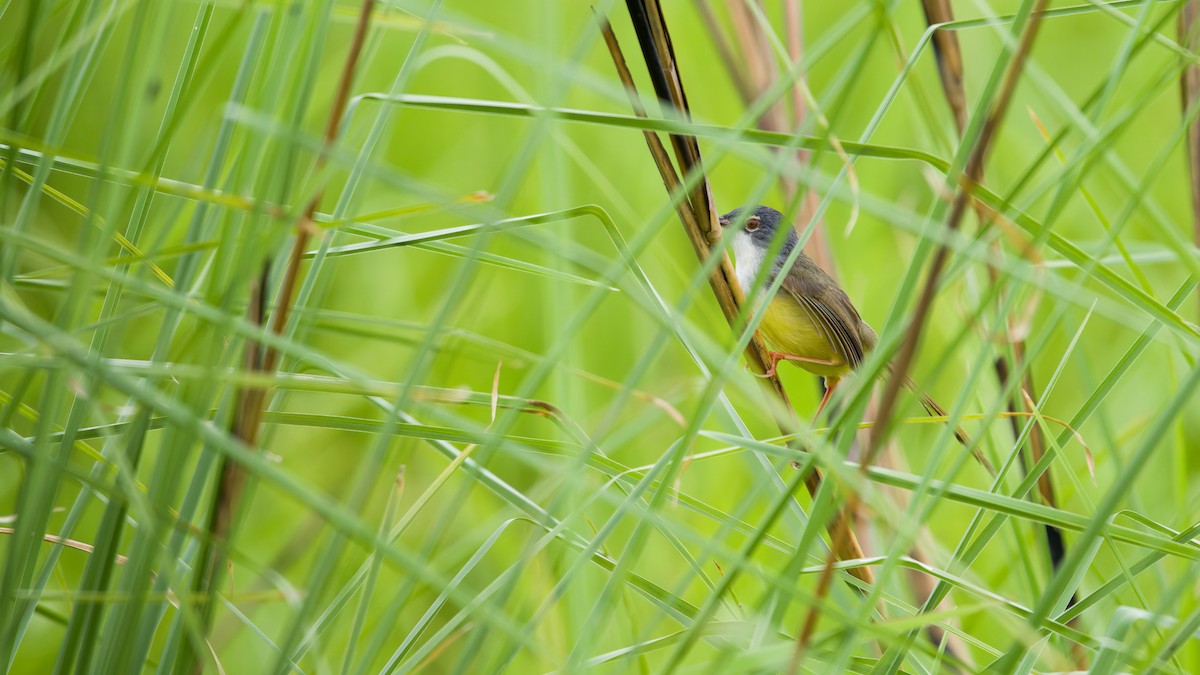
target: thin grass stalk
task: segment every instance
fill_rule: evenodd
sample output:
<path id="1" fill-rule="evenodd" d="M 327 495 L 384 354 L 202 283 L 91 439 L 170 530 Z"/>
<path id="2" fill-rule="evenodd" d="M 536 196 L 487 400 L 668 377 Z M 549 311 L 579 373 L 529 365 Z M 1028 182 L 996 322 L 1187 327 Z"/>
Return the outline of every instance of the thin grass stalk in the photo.
<path id="1" fill-rule="evenodd" d="M 16 48 L 18 55 L 15 71 L 12 75 L 14 82 L 19 83 L 24 81 L 29 72 L 32 59 L 34 39 L 38 34 L 38 25 L 41 14 L 36 4 L 26 9 L 25 24 L 19 34 L 19 42 Z M 15 143 L 5 150 L 4 165 L 0 173 L 0 215 L 7 214 L 9 195 L 15 193 L 11 188 L 13 165 L 18 149 Z M 6 251 L 0 252 L 0 281 L 9 282 L 11 278 L 10 269 L 15 252 L 6 247 Z M 12 131 L 22 130 L 23 105 L 19 101 L 9 110 L 7 128 Z"/>
<path id="2" fill-rule="evenodd" d="M 729 40 L 713 9 L 709 0 L 697 0 L 696 5 L 705 26 L 735 89 L 744 104 L 748 105 L 758 94 L 747 78 L 740 76 L 740 68 Z"/>
<path id="3" fill-rule="evenodd" d="M 1015 389 L 1009 404 L 1012 410 L 1022 409 L 1031 412 L 1036 392 L 1032 380 L 1032 373 L 1025 361 L 1025 349 L 1024 338 L 1017 335 L 1024 332 L 1024 327 L 1014 328 L 1011 321 L 1007 321 L 1005 334 L 1014 367 L 1024 372 L 1021 382 L 1026 396 L 1018 397 Z M 1053 570 L 1058 570 L 1066 554 L 1062 533 L 1055 528 L 1046 528 L 1046 541 Z M 1034 463 L 1039 462 L 1045 451 L 1045 438 L 1039 425 L 1030 425 L 1028 438 L 1030 453 Z M 1043 499 L 1047 504 L 1054 505 L 1056 501 L 1050 472 L 1039 475 L 1038 486 Z M 1119 78 L 1111 77 L 1098 93 L 1097 112 L 1109 98 Z M 1009 364 L 1005 355 L 1001 355 L 997 360 L 995 367 L 998 378 L 1003 386 L 1010 376 Z M 1133 49 L 1137 48 L 1131 41 L 1124 44 L 1120 62 L 1126 65 Z M 1086 668 L 1086 654 L 1075 644 L 1076 666 L 1081 669 Z M 1149 5 L 1144 5 L 1138 19 L 1138 25 L 1130 36 L 1136 33 L 1148 16 Z M 999 273 L 990 265 L 987 271 L 994 282 Z M 1064 185 L 1059 194 L 1059 203 L 1065 200 L 1068 190 Z M 1144 278 L 1134 266 L 1133 271 L 1147 288 Z M 1013 419 L 1014 434 L 1019 438 L 1019 425 Z M 980 225 L 986 225 L 988 221 L 983 219 L 984 212 L 980 209 Z M 1022 464 L 1027 467 L 1026 455 L 1021 454 Z M 1147 33 L 1157 33 L 1157 27 L 1153 27 Z M 1069 602 L 1073 603 L 1077 598 L 1072 594 Z M 1031 311 L 1036 301 L 1031 301 Z"/>
<path id="4" fill-rule="evenodd" d="M 211 598 L 215 590 L 215 576 L 227 549 L 236 506 L 245 482 L 245 470 L 238 462 L 226 458 L 222 461 L 209 524 L 210 539 L 197 575 L 199 596 Z M 270 331 L 279 337 L 286 327 L 301 264 L 311 238 L 320 232 L 314 220 L 316 210 L 324 194 L 324 189 L 317 189 L 308 203 L 298 223 L 297 232 L 276 297 L 276 308 L 271 317 Z M 323 137 L 323 148 L 327 150 L 335 146 L 376 0 L 363 0 Z M 261 386 L 238 389 L 231 429 L 232 435 L 249 447 L 256 447 L 267 389 Z M 242 366 L 249 372 L 274 373 L 278 363 L 279 351 L 252 338 L 247 343 Z M 250 302 L 247 311 L 248 322 L 264 326 L 269 280 L 269 256 L 262 274 L 252 285 Z M 204 634 L 207 635 L 211 622 L 212 604 L 210 599 L 200 606 Z M 315 160 L 314 173 L 319 173 L 327 162 L 327 155 L 322 151 Z M 193 668 L 196 673 L 203 668 L 203 661 L 196 654 Z"/>
<path id="5" fill-rule="evenodd" d="M 209 630 L 204 624 L 205 609 L 198 609 L 186 595 L 180 598 L 179 609 L 160 658 L 159 672 L 185 672 L 194 655 L 210 653 L 203 640 Z M 267 47 L 271 14 L 261 10 L 255 15 L 248 41 L 229 96 L 230 103 L 240 104 L 248 100 L 251 91 L 250 84 Z M 223 168 L 231 154 L 236 153 L 234 120 L 227 118 L 220 125 L 217 141 L 209 159 L 204 184 L 206 190 L 213 191 L 220 185 Z M 213 217 L 210 203 L 201 202 L 189 221 L 187 240 L 191 244 L 211 233 L 207 225 Z M 166 360 L 172 341 L 171 335 L 177 331 L 186 308 L 177 301 L 164 325 L 171 327 L 170 331 L 164 329 L 155 354 L 156 359 Z M 192 481 L 180 510 L 181 517 L 190 522 L 201 509 L 201 498 L 204 488 L 203 481 Z M 193 284 L 192 277 L 200 278 L 198 254 L 193 252 L 183 258 L 177 276 L 181 292 Z M 185 395 L 194 411 L 207 410 L 217 393 L 214 386 L 202 386 Z M 212 540 L 208 537 L 189 560 L 198 561 L 196 572 L 192 576 L 192 589 L 199 589 L 207 575 L 202 568 L 206 561 L 206 546 L 211 546 Z M 223 458 L 204 452 L 196 465 L 196 475 L 207 475 L 214 465 L 222 466 Z M 222 49 L 231 33 L 248 15 L 240 10 L 214 43 L 213 49 Z M 172 557 L 183 556 L 187 542 L 183 532 L 178 531 L 172 535 L 170 546 Z M 189 439 L 180 434 L 173 452 L 184 453 Z M 143 618 L 144 623 L 152 621 L 152 616 L 166 611 L 166 603 L 159 603 L 156 611 Z M 229 417 L 223 409 L 213 419 L 221 421 Z M 202 593 L 198 597 L 201 607 L 208 596 Z M 161 576 L 156 586 L 165 589 L 164 580 Z M 163 134 L 170 137 L 172 124 Z M 233 360 L 231 356 L 222 358 L 222 363 Z M 215 56 L 210 52 L 206 57 L 210 60 Z"/>
<path id="6" fill-rule="evenodd" d="M 1192 367 L 1188 377 L 1182 382 L 1178 392 L 1156 417 L 1145 437 L 1133 453 L 1126 470 L 1120 473 L 1098 504 L 1079 540 L 1062 566 L 1054 575 L 1034 606 L 1028 618 L 1029 625 L 1036 630 L 1041 630 L 1046 620 L 1064 604 L 1067 588 L 1078 583 L 1082 573 L 1095 555 L 1104 529 L 1116 513 L 1120 499 L 1124 496 L 1154 453 L 1155 447 L 1164 436 L 1176 417 L 1183 411 L 1191 396 L 1200 385 L 1200 368 Z M 1026 648 L 1022 641 L 1015 639 L 1006 653 L 992 665 L 996 672 L 1008 672 L 1025 658 Z"/>
<path id="7" fill-rule="evenodd" d="M 652 0 L 641 4 L 636 0 L 628 0 L 627 5 L 635 26 L 655 89 L 664 105 L 669 105 L 686 118 L 687 106 L 660 7 Z M 701 172 L 698 188 L 691 193 L 692 199 L 678 201 L 677 208 L 680 219 L 698 257 L 703 264 L 713 255 L 710 242 L 721 235 L 712 204 L 707 181 Z M 736 326 L 744 297 L 728 256 L 723 254 L 710 279 L 710 285 L 730 326 Z M 602 22 L 602 30 L 619 76 L 626 88 L 637 114 L 645 117 L 632 78 L 615 36 L 607 22 Z M 681 182 L 656 134 L 648 130 L 643 134 L 670 195 L 679 194 Z M 833 542 L 843 544 L 838 550 L 839 560 L 859 559 L 864 556 L 845 518 L 839 515 L 827 525 Z M 699 150 L 694 136 L 672 132 L 671 137 L 684 175 L 700 170 Z M 751 366 L 759 375 L 766 372 L 766 352 L 759 338 L 756 334 L 747 346 L 746 357 Z M 778 400 L 790 411 L 791 406 L 779 377 L 765 378 Z M 815 498 L 823 477 L 814 465 L 805 480 L 806 488 Z M 854 568 L 850 573 L 864 582 L 871 583 L 874 577 L 868 568 Z M 794 427 L 794 421 L 777 416 L 781 432 L 787 435 Z"/>
<path id="8" fill-rule="evenodd" d="M 754 17 L 743 0 L 735 0 L 726 4 L 734 31 L 734 41 L 738 45 L 746 67 L 745 72 L 730 72 L 733 79 L 748 79 L 751 97 L 743 101 L 746 105 L 767 90 L 776 79 L 777 73 L 768 42 L 763 39 L 762 32 Z M 784 131 L 785 112 L 779 100 L 767 107 L 758 120 L 758 127 L 774 131 Z"/>

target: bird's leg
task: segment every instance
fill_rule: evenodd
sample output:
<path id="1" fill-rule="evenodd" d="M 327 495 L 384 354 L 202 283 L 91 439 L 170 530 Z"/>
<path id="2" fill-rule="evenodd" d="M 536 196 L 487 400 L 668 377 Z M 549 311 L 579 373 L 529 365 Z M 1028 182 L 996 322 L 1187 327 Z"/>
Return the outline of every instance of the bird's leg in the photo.
<path id="1" fill-rule="evenodd" d="M 840 383 L 840 377 L 825 377 L 823 380 L 825 390 L 823 396 L 816 412 L 814 415 L 810 426 L 814 427 L 824 408 L 830 399 L 834 391 Z M 801 465 L 797 460 L 793 460 L 789 463 L 793 469 L 799 469 Z"/>
<path id="2" fill-rule="evenodd" d="M 766 378 L 770 378 L 775 376 L 777 372 L 777 366 L 780 359 L 777 356 L 778 352 L 767 351 L 768 357 L 767 369 L 762 375 L 754 375 L 757 377 Z"/>
<path id="3" fill-rule="evenodd" d="M 840 383 L 840 377 L 826 377 L 823 378 L 825 390 L 816 412 L 813 418 L 814 425 L 819 418 L 824 408 L 830 399 L 833 393 Z"/>
<path id="4" fill-rule="evenodd" d="M 842 360 L 830 360 L 811 358 L 782 352 L 768 351 L 768 368 L 760 377 L 768 378 L 776 375 L 778 363 L 783 360 L 810 363 L 835 367 L 843 365 Z"/>

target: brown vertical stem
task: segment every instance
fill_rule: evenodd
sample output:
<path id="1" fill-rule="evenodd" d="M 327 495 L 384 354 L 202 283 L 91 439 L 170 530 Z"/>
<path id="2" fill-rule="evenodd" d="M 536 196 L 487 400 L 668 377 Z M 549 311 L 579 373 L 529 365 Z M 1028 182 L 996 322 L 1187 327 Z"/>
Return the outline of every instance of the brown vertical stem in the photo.
<path id="1" fill-rule="evenodd" d="M 229 539 L 237 504 L 245 482 L 245 469 L 225 456 L 221 462 L 209 525 L 210 538 L 196 574 L 204 632 L 206 636 L 211 622 L 211 596 L 215 591 L 215 576 L 222 563 Z M 327 162 L 326 154 L 336 141 L 375 5 L 375 0 L 363 0 L 358 19 L 325 130 L 322 151 L 315 160 L 315 170 L 319 171 Z M 270 330 L 281 336 L 286 326 L 303 256 L 313 235 L 318 232 L 313 216 L 325 192 L 322 187 L 312 196 L 300 218 L 295 238 L 275 301 Z M 267 391 L 264 387 L 250 386 L 238 390 L 231 428 L 232 435 L 250 448 L 257 444 Z M 251 372 L 274 373 L 278 364 L 279 351 L 250 338 L 245 348 L 244 367 Z M 257 325 L 265 325 L 269 259 L 264 261 L 263 272 L 251 288 L 251 300 L 247 310 L 248 320 Z M 193 662 L 193 672 L 200 672 L 204 664 L 197 653 Z"/>

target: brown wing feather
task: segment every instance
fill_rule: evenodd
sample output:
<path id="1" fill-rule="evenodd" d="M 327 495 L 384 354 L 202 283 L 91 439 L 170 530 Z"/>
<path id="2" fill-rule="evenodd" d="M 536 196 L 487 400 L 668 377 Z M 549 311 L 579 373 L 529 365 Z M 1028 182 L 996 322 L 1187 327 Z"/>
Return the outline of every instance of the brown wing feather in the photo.
<path id="1" fill-rule="evenodd" d="M 813 261 L 802 254 L 785 278 L 781 290 L 790 293 L 808 313 L 822 334 L 838 354 L 853 368 L 857 368 L 864 359 L 865 350 L 860 330 L 861 318 L 848 297 Z"/>

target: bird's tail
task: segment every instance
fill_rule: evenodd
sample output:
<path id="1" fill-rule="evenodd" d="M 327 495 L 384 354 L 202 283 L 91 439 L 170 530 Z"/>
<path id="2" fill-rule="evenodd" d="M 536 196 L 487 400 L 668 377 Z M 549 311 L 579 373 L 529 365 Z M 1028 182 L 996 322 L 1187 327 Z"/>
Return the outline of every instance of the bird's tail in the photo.
<path id="1" fill-rule="evenodd" d="M 923 392 L 911 378 L 905 377 L 905 386 L 919 397 L 921 405 L 930 417 L 948 417 L 947 411 L 931 397 Z M 977 446 L 972 451 L 973 456 L 980 465 L 993 477 L 997 475 L 994 467 Z M 954 430 L 955 437 L 964 448 L 971 448 L 972 443 L 970 438 L 961 427 L 956 426 Z"/>

